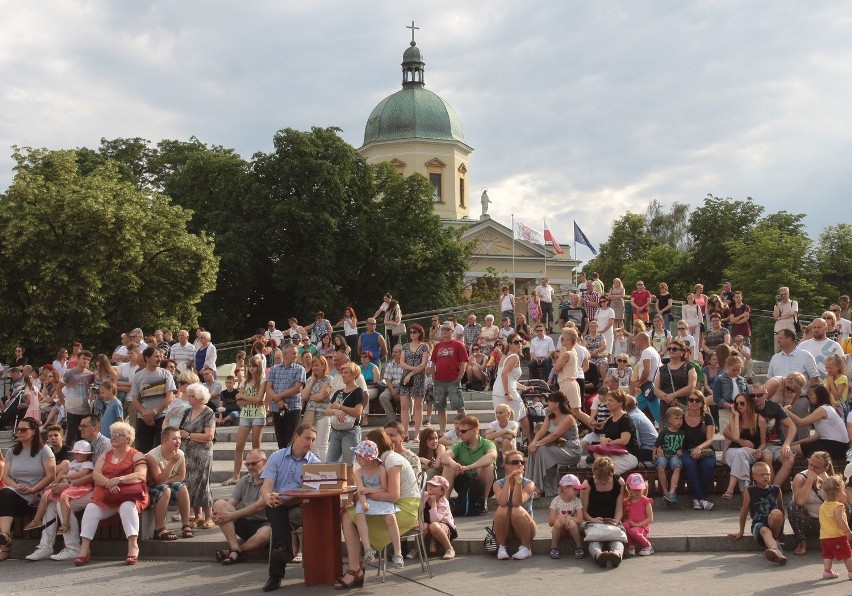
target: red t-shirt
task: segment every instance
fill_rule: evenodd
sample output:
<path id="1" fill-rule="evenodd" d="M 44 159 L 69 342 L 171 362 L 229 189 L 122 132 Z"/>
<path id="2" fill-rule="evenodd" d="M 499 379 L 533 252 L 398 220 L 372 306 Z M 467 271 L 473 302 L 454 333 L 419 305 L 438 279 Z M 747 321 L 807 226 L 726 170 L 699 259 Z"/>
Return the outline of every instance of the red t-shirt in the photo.
<path id="1" fill-rule="evenodd" d="M 641 312 L 644 312 L 648 310 L 647 307 L 651 299 L 651 294 L 649 290 L 646 289 L 642 291 L 635 290 L 631 292 L 631 297 Z"/>
<path id="2" fill-rule="evenodd" d="M 434 368 L 433 375 L 433 381 L 438 382 L 449 382 L 458 380 L 462 362 L 468 362 L 468 355 L 464 344 L 457 340 L 452 340 L 447 342 L 438 342 L 433 349 L 432 356 L 432 360 Z"/>
<path id="3" fill-rule="evenodd" d="M 751 337 L 751 332 L 750 317 L 745 323 L 732 324 L 731 334 L 732 338 L 738 335 L 741 335 L 745 337 Z M 739 308 L 735 306 L 731 307 L 730 313 L 735 316 L 740 316 L 746 312 L 750 313 L 750 307 L 743 303 Z"/>

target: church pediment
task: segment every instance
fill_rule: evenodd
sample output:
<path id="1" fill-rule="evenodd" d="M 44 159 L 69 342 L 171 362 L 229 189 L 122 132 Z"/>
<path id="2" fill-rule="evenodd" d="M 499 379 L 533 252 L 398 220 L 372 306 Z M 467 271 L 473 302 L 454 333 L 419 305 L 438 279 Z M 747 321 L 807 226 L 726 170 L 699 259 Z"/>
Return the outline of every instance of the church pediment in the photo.
<path id="1" fill-rule="evenodd" d="M 465 164 L 463 163 L 457 168 L 458 172 L 462 174 L 466 174 L 467 173 L 467 169 Z"/>
<path id="2" fill-rule="evenodd" d="M 443 169 L 446 167 L 446 163 L 445 163 L 436 157 L 424 163 L 427 168 L 434 168 Z"/>

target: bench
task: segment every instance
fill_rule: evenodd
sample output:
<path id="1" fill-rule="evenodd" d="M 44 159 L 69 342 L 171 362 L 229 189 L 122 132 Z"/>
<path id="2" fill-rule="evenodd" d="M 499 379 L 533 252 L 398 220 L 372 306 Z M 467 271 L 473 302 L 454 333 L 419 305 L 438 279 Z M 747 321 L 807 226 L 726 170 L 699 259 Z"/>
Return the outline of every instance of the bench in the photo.
<path id="1" fill-rule="evenodd" d="M 116 515 L 101 522 L 93 540 L 116 540 L 123 541 L 127 539 L 123 532 L 123 528 L 120 522 L 120 518 Z M 13 520 L 11 533 L 14 539 L 41 539 L 41 530 L 24 531 L 23 529 L 33 518 L 32 514 L 28 513 L 22 516 L 16 516 Z M 140 515 L 140 531 L 139 540 L 143 541 L 152 537 L 154 528 L 154 513 L 152 509 L 148 509 Z M 73 512 L 79 523 L 82 519 L 83 511 Z"/>

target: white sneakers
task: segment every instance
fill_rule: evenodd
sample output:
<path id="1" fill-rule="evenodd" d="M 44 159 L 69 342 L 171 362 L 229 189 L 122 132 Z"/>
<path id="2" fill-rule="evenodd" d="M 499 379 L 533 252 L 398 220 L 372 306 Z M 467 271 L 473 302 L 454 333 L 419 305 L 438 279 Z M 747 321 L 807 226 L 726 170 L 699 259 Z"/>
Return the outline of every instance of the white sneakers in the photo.
<path id="1" fill-rule="evenodd" d="M 38 545 L 34 552 L 24 558 L 29 561 L 37 561 L 46 559 L 50 558 L 53 553 L 52 549 L 42 545 Z"/>
<path id="2" fill-rule="evenodd" d="M 701 500 L 700 503 L 704 511 L 709 511 L 713 509 L 714 505 L 713 503 L 705 500 Z"/>
<path id="3" fill-rule="evenodd" d="M 59 561 L 72 560 L 76 559 L 79 554 L 77 550 L 68 548 L 66 547 L 58 553 L 50 556 L 50 560 Z"/>
<path id="4" fill-rule="evenodd" d="M 513 559 L 518 560 L 522 560 L 530 558 L 533 555 L 530 549 L 524 546 L 520 546 L 518 550 L 512 557 Z"/>
<path id="5" fill-rule="evenodd" d="M 702 510 L 702 506 L 700 501 L 697 499 L 693 499 L 692 503 L 693 505 L 693 509 L 696 510 Z"/>
<path id="6" fill-rule="evenodd" d="M 709 511 L 713 509 L 714 505 L 713 503 L 708 501 L 704 500 L 693 499 L 693 510 L 702 510 Z"/>
<path id="7" fill-rule="evenodd" d="M 654 554 L 655 551 L 654 551 L 653 547 L 645 547 L 647 548 L 643 548 L 637 553 L 641 556 L 648 556 Z"/>
<path id="8" fill-rule="evenodd" d="M 498 549 L 497 558 L 499 560 L 508 560 L 510 557 L 504 545 L 500 545 Z"/>

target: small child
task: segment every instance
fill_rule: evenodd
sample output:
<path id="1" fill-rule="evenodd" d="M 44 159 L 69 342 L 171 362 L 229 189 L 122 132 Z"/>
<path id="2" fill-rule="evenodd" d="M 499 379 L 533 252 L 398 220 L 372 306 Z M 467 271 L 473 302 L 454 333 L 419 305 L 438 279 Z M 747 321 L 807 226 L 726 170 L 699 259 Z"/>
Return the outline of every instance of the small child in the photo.
<path id="1" fill-rule="evenodd" d="M 520 425 L 517 421 L 514 421 L 514 414 L 509 406 L 504 403 L 498 405 L 495 409 L 495 420 L 491 422 L 487 428 L 485 435 L 486 438 L 495 442 L 502 453 L 505 454 L 516 449 L 516 439 Z"/>
<path id="2" fill-rule="evenodd" d="M 399 507 L 392 502 L 369 499 L 368 495 L 375 492 L 387 490 L 387 473 L 379 458 L 377 445 L 373 441 L 365 440 L 350 449 L 355 453 L 359 468 L 354 471 L 355 484 L 357 488 L 358 500 L 356 504 L 356 518 L 355 523 L 358 528 L 364 550 L 364 562 L 369 563 L 375 562 L 377 553 L 369 541 L 369 533 L 366 515 L 382 516 L 387 525 L 394 552 L 392 561 L 395 568 L 400 569 L 404 567 L 404 561 L 401 551 L 401 542 L 399 528 L 394 514 L 399 511 Z"/>
<path id="3" fill-rule="evenodd" d="M 446 550 L 442 558 L 448 560 L 456 557 L 452 542 L 458 535 L 448 499 L 446 495 L 449 490 L 449 481 L 438 474 L 429 480 L 422 501 L 424 508 L 424 522 L 421 527 L 421 532 L 426 536 L 430 536 Z M 416 557 L 416 551 L 412 552 Z M 413 558 L 410 553 L 409 557 Z"/>
<path id="4" fill-rule="evenodd" d="M 529 406 L 529 410 L 532 415 L 544 417 L 546 414 L 546 410 L 544 405 L 542 402 L 542 395 L 535 395 L 531 398 L 531 402 Z"/>
<path id="5" fill-rule="evenodd" d="M 668 409 L 666 413 L 667 429 L 661 430 L 656 441 L 653 455 L 664 500 L 670 504 L 677 504 L 676 492 L 680 477 L 682 463 L 683 445 L 685 434 L 682 428 L 684 414 L 682 409 L 676 406 Z M 667 484 L 666 468 L 672 469 L 671 484 Z"/>
<path id="6" fill-rule="evenodd" d="M 70 486 L 57 495 L 50 490 L 44 490 L 33 520 L 23 530 L 35 530 L 44 527 L 43 519 L 49 500 L 60 502 L 62 525 L 57 529 L 57 534 L 62 535 L 70 530 L 70 500 L 86 495 L 95 488 L 91 483 L 77 486 Z M 64 482 L 70 482 L 84 477 L 93 471 L 94 465 L 91 460 L 92 450 L 90 443 L 84 440 L 78 440 L 69 452 L 75 456 L 72 462 L 62 461 L 57 468 L 56 479 L 50 488 Z"/>
<path id="7" fill-rule="evenodd" d="M 112 424 L 123 420 L 124 416 L 122 403 L 117 398 L 117 387 L 115 382 L 110 379 L 104 379 L 101 383 L 99 390 L 100 397 L 104 404 L 104 412 L 101 421 L 101 434 L 108 437 L 110 433 L 109 429 Z"/>
<path id="8" fill-rule="evenodd" d="M 754 482 L 743 494 L 743 499 L 739 519 L 739 532 L 730 535 L 735 541 L 740 539 L 743 535 L 746 517 L 749 513 L 752 519 L 751 532 L 758 544 L 766 549 L 763 554 L 769 561 L 776 562 L 782 566 L 786 564 L 788 559 L 784 555 L 777 540 L 782 534 L 784 523 L 784 510 L 781 490 L 779 486 L 770 484 L 771 478 L 771 468 L 766 462 L 757 462 L 752 466 L 751 471 Z"/>
<path id="9" fill-rule="evenodd" d="M 848 579 L 852 580 L 852 549 L 849 541 L 852 537 L 852 532 L 849 527 L 844 505 L 841 501 L 843 490 L 843 483 L 841 477 L 831 476 L 823 482 L 822 489 L 826 497 L 819 510 L 820 534 L 820 540 L 824 566 L 823 579 L 834 579 L 838 577 L 838 573 L 831 568 L 834 559 L 843 561 L 846 567 Z"/>
<path id="10" fill-rule="evenodd" d="M 576 547 L 574 555 L 576 559 L 583 559 L 585 555 L 580 534 L 580 526 L 583 520 L 582 511 L 582 504 L 577 492 L 585 487 L 574 474 L 566 474 L 559 480 L 559 494 L 553 498 L 549 507 L 548 522 L 552 529 L 551 534 L 551 541 L 550 558 L 555 559 L 560 558 L 559 544 L 565 537 L 566 532 L 573 539 Z"/>
<path id="11" fill-rule="evenodd" d="M 652 499 L 646 496 L 647 488 L 643 475 L 634 472 L 627 477 L 626 485 L 629 495 L 623 502 L 623 523 L 628 541 L 625 552 L 629 555 L 636 555 L 636 545 L 640 547 L 638 554 L 642 556 L 654 555 L 654 550 L 647 537 L 650 533 L 653 518 Z"/>
<path id="12" fill-rule="evenodd" d="M 227 425 L 239 419 L 239 415 L 240 407 L 237 403 L 237 399 L 238 391 L 235 387 L 235 375 L 228 375 L 225 380 L 225 389 L 220 392 L 220 409 L 216 423 L 219 426 Z"/>

